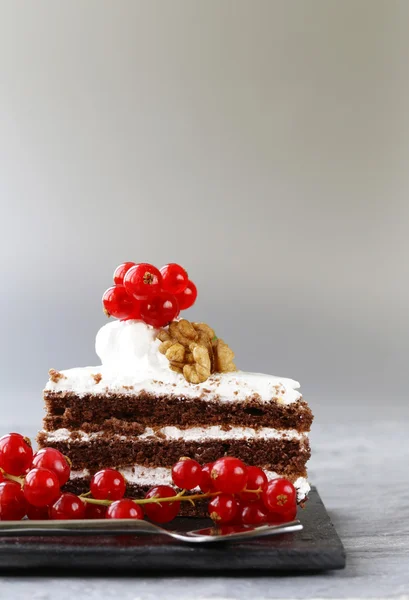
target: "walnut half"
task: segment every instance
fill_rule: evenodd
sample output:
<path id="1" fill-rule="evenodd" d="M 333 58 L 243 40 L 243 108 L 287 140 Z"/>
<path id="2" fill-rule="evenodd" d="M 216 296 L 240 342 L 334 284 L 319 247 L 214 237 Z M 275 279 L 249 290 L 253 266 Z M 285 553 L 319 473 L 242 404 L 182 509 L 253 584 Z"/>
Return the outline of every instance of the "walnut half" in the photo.
<path id="1" fill-rule="evenodd" d="M 161 329 L 156 336 L 161 342 L 159 350 L 169 361 L 170 368 L 178 373 L 182 373 L 187 381 L 194 384 L 202 383 L 207 380 L 212 373 L 223 373 L 237 370 L 234 361 L 234 353 L 224 341 L 217 338 L 213 329 L 204 323 L 192 323 L 185 319 L 171 322 L 167 329 Z"/>

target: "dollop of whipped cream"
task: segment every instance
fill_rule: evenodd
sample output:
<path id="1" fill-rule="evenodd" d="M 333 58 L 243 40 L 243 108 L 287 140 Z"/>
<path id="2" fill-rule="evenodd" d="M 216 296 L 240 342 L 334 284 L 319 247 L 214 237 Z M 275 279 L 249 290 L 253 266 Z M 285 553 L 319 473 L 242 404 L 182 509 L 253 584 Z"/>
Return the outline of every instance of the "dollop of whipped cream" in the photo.
<path id="1" fill-rule="evenodd" d="M 102 387 L 115 393 L 119 390 L 123 393 L 128 387 L 134 393 L 141 389 L 154 394 L 167 393 L 192 397 L 202 394 L 210 398 L 216 395 L 221 401 L 244 400 L 257 394 L 262 401 L 270 401 L 273 397 L 286 404 L 296 401 L 302 396 L 297 390 L 300 384 L 292 379 L 274 377 L 269 375 L 239 371 L 224 373 L 214 373 L 202 384 L 189 384 L 182 375 L 171 370 L 167 358 L 159 352 L 160 341 L 156 339 L 158 330 L 140 321 L 133 320 L 123 321 L 116 320 L 107 324 L 100 329 L 96 337 L 96 351 L 102 363 L 101 367 L 88 367 L 63 371 L 57 382 L 50 381 L 46 389 L 70 390 L 74 389 L 84 393 L 99 391 Z M 101 379 L 95 380 L 95 374 L 101 375 Z"/>
<path id="2" fill-rule="evenodd" d="M 95 348 L 103 366 L 111 372 L 136 375 L 140 374 L 141 379 L 152 378 L 165 378 L 166 382 L 178 375 L 170 370 L 168 360 L 158 349 L 161 342 L 156 337 L 158 330 L 141 321 L 133 320 L 121 321 L 117 320 L 107 324 L 99 330 L 96 337 Z"/>

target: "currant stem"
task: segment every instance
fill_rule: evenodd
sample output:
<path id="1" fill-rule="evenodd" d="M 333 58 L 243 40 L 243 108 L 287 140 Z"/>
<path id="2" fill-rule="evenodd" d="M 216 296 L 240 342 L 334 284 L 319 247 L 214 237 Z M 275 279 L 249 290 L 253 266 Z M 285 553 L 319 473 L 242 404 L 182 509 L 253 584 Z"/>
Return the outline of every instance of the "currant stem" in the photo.
<path id="1" fill-rule="evenodd" d="M 186 495 L 186 490 L 183 490 L 176 495 L 171 497 L 156 497 L 136 499 L 132 499 L 135 504 L 141 505 L 153 503 L 160 504 L 164 502 L 187 501 L 192 503 L 196 500 L 200 500 L 214 497 L 220 494 L 222 492 L 211 492 Z M 108 500 L 99 500 L 87 497 L 84 493 L 80 497 L 83 502 L 88 503 L 108 506 L 114 501 Z M 248 493 L 253 493 L 258 494 L 262 491 L 260 490 L 242 490 Z"/>
<path id="2" fill-rule="evenodd" d="M 97 505 L 110 506 L 110 503 L 111 505 L 113 501 L 109 500 L 100 500 L 92 498 L 86 497 L 83 495 L 82 495 L 78 497 L 85 503 L 95 504 Z"/>
<path id="3" fill-rule="evenodd" d="M 24 478 L 23 478 L 6 473 L 1 467 L 0 470 L 5 478 L 14 482 L 19 483 L 22 487 L 24 483 Z"/>

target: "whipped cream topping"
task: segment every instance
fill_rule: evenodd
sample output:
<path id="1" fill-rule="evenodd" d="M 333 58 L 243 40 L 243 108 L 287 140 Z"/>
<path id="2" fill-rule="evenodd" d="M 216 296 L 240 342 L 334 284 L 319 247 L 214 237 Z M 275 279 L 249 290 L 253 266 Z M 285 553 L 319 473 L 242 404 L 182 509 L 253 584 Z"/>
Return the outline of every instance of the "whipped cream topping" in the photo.
<path id="1" fill-rule="evenodd" d="M 255 373 L 247 373 L 241 371 L 211 375 L 208 380 L 200 384 L 192 384 L 187 382 L 182 375 L 171 370 L 167 358 L 158 351 L 160 341 L 156 339 L 157 330 L 142 321 L 112 321 L 101 328 L 96 336 L 96 351 L 101 360 L 102 365 L 93 367 L 76 368 L 62 371 L 60 376 L 48 382 L 45 390 L 59 392 L 74 392 L 78 395 L 111 393 L 116 394 L 136 394 L 143 391 L 153 396 L 168 395 L 190 398 L 200 397 L 209 401 L 216 399 L 220 401 L 243 401 L 256 396 L 259 401 L 268 401 L 275 399 L 282 404 L 289 404 L 300 399 L 302 395 L 297 391 L 299 383 L 290 379 Z"/>
<path id="2" fill-rule="evenodd" d="M 107 324 L 99 330 L 96 337 L 95 348 L 103 366 L 111 372 L 124 375 L 129 374 L 141 380 L 149 378 L 162 379 L 166 376 L 168 380 L 178 380 L 177 374 L 169 369 L 169 361 L 158 349 L 161 342 L 156 339 L 157 330 L 141 321 L 132 320 L 122 321 L 117 320 Z M 167 376 L 170 371 L 170 377 Z"/>

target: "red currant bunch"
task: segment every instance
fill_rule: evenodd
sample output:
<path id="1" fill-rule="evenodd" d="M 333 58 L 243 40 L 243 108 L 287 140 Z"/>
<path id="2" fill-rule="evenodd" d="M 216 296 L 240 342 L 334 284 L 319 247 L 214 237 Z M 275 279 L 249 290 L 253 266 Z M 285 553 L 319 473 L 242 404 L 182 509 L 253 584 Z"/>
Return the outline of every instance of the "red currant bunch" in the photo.
<path id="1" fill-rule="evenodd" d="M 208 515 L 220 527 L 256 525 L 264 523 L 281 523 L 295 520 L 297 512 L 297 491 L 288 479 L 278 478 L 268 481 L 265 472 L 257 466 L 247 466 L 240 459 L 227 456 L 201 466 L 194 458 L 182 457 L 172 468 L 173 483 L 183 491 L 179 492 L 167 485 L 156 486 L 149 490 L 143 499 L 125 498 L 126 482 L 121 473 L 111 468 L 102 469 L 93 476 L 90 483 L 91 499 L 87 493 L 80 497 L 72 493 L 61 491 L 61 487 L 67 483 L 70 475 L 70 460 L 54 448 L 42 448 L 33 457 L 30 441 L 19 434 L 13 433 L 0 438 L 0 520 L 21 519 L 25 516 L 32 520 L 47 519 L 143 519 L 145 514 L 151 520 L 158 523 L 165 523 L 174 519 L 179 513 L 181 502 L 190 501 L 208 500 Z M 173 277 L 169 277 L 169 286 L 180 284 L 184 274 L 176 270 Z M 116 276 L 118 281 L 125 277 L 124 269 L 120 269 Z"/>
<path id="2" fill-rule="evenodd" d="M 180 265 L 173 263 L 167 264 L 159 270 L 155 266 L 148 263 L 141 263 L 125 262 L 118 266 L 114 273 L 114 286 L 105 291 L 102 298 L 104 310 L 108 317 L 112 316 L 122 320 L 136 319 L 142 320 L 147 324 L 157 328 L 165 326 L 177 317 L 181 310 L 185 310 L 193 305 L 197 297 L 197 289 L 193 282 L 189 280 L 187 272 Z"/>

